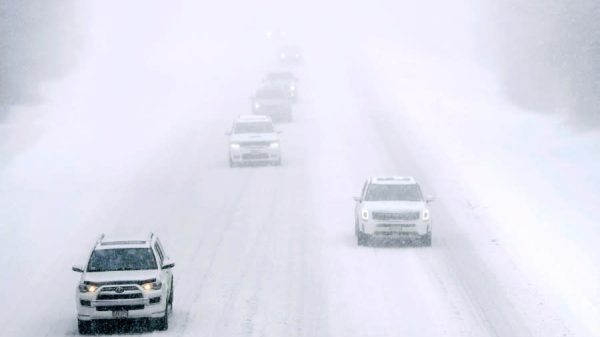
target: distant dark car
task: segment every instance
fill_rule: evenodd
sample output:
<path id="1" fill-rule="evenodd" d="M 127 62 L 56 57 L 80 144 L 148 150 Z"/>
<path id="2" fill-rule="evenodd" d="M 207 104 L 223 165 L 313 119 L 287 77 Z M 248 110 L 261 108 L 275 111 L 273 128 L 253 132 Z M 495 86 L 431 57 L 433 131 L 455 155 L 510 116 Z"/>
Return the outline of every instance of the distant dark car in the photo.
<path id="1" fill-rule="evenodd" d="M 280 48 L 278 57 L 280 62 L 284 64 L 295 65 L 302 64 L 304 60 L 303 61 L 303 56 L 301 51 L 299 47 L 295 46 L 285 46 Z"/>
<path id="2" fill-rule="evenodd" d="M 273 121 L 282 122 L 280 121 L 289 122 L 293 120 L 292 112 L 292 104 L 290 100 L 288 91 L 278 88 L 270 86 L 265 86 L 260 88 L 252 99 L 252 110 L 254 114 L 269 116 Z"/>
<path id="3" fill-rule="evenodd" d="M 268 87 L 286 91 L 291 102 L 294 103 L 298 100 L 298 79 L 290 72 L 269 72 L 263 82 L 265 87 Z"/>

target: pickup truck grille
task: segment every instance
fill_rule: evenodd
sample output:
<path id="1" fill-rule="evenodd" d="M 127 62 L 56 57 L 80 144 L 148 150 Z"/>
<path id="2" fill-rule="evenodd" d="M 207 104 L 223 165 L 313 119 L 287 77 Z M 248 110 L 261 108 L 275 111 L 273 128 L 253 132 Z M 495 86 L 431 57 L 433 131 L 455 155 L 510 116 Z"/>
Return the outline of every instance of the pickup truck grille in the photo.
<path id="1" fill-rule="evenodd" d="M 418 220 L 420 216 L 420 212 L 416 211 L 418 212 L 374 212 L 373 211 L 372 216 L 374 220 L 381 220 L 385 221 L 390 220 Z"/>

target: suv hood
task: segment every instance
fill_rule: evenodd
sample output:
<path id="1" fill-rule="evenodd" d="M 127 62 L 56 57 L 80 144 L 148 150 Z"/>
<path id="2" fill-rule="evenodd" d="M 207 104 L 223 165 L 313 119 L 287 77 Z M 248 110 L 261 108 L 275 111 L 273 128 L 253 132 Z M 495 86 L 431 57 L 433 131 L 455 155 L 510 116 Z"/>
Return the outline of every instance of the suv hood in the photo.
<path id="1" fill-rule="evenodd" d="M 157 270 L 135 270 L 133 271 L 121 271 L 99 272 L 86 272 L 83 276 L 83 281 L 87 281 L 97 283 L 111 282 L 122 281 L 143 281 L 151 279 L 159 279 L 161 273 Z"/>
<path id="2" fill-rule="evenodd" d="M 235 143 L 252 142 L 256 141 L 275 142 L 279 141 L 278 133 L 261 133 L 259 134 L 235 134 L 231 135 L 230 140 L 231 143 Z"/>
<path id="3" fill-rule="evenodd" d="M 413 202 L 411 201 L 363 201 L 362 204 L 362 208 L 371 211 L 380 211 L 395 212 L 416 211 L 420 211 L 427 208 L 426 202 L 422 201 Z"/>

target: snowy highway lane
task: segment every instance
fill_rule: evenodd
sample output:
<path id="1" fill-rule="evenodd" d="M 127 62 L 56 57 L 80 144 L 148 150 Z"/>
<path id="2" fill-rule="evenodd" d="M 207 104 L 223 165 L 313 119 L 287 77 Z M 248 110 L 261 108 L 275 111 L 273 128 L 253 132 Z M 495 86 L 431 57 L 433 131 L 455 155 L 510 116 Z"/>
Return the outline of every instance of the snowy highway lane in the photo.
<path id="1" fill-rule="evenodd" d="M 70 271 L 71 264 L 81 264 L 96 237 L 103 232 L 156 232 L 176 264 L 174 306 L 168 331 L 147 333 L 166 336 L 357 337 L 413 336 L 496 337 L 563 336 L 563 328 L 535 330 L 541 325 L 556 327 L 556 323 L 530 319 L 514 305 L 525 292 L 518 291 L 519 281 L 509 284 L 504 281 L 523 279 L 501 249 L 470 240 L 475 235 L 487 243 L 490 236 L 484 225 L 475 228 L 452 217 L 447 200 L 460 197 L 445 191 L 432 206 L 433 246 L 358 247 L 354 236 L 353 199 L 368 176 L 381 174 L 414 175 L 429 193 L 436 194 L 437 188 L 420 169 L 423 165 L 439 165 L 414 156 L 416 144 L 401 136 L 389 114 L 402 112 L 382 109 L 367 87 L 362 87 L 349 66 L 334 55 L 307 48 L 307 62 L 301 69 L 300 99 L 293 123 L 281 125 L 283 167 L 228 168 L 225 132 L 236 115 L 249 112 L 248 98 L 257 82 L 243 66 L 229 68 L 243 53 L 209 55 L 190 67 L 187 50 L 174 54 L 175 74 L 172 79 L 168 63 L 157 75 L 140 65 L 132 74 L 124 71 L 117 84 L 111 79 L 110 62 L 104 65 L 102 54 L 91 61 L 93 67 L 73 87 L 97 80 L 111 91 L 63 91 L 47 103 L 76 114 L 90 107 L 94 118 L 87 126 L 76 118 L 61 129 L 62 120 L 47 119 L 54 134 L 41 136 L 40 143 L 16 156 L 0 173 L 0 196 L 5 205 L 1 215 L 7 225 L 0 228 L 0 263 L 6 276 L 0 279 L 0 297 L 5 305 L 0 321 L 5 336 L 61 336 L 77 334 L 74 294 L 79 275 Z M 112 27 L 112 7 L 106 7 L 104 26 Z M 110 28 L 118 35 L 127 25 Z M 143 85 L 132 91 L 140 83 L 152 83 L 150 90 Z M 112 110 L 113 101 L 124 105 Z"/>
<path id="2" fill-rule="evenodd" d="M 50 268 L 41 268 L 29 260 L 31 283 L 20 283 L 16 280 L 3 281 L 22 292 L 2 292 L 16 309 L 1 319 L 11 336 L 47 335 L 56 336 L 77 334 L 73 295 L 78 275 L 69 271 L 70 264 L 80 263 L 96 233 L 113 231 L 142 232 L 154 231 L 161 237 L 168 254 L 175 260 L 175 300 L 169 331 L 157 335 L 182 336 L 529 336 L 529 331 L 482 260 L 481 251 L 472 246 L 444 209 L 443 199 L 433 205 L 434 227 L 433 247 L 357 247 L 354 235 L 353 200 L 365 178 L 375 174 L 412 174 L 421 179 L 416 162 L 394 136 L 394 132 L 364 113 L 364 103 L 356 100 L 345 68 L 325 59 L 322 63 L 306 64 L 302 85 L 303 98 L 296 111 L 295 123 L 281 125 L 284 162 L 283 167 L 252 167 L 231 169 L 227 166 L 225 129 L 236 114 L 233 110 L 223 115 L 200 116 L 182 132 L 172 136 L 167 144 L 156 149 L 121 187 L 107 192 L 113 198 L 96 205 L 92 229 L 84 223 L 73 223 L 69 234 L 54 233 L 48 237 L 61 243 L 61 254 L 47 255 L 40 260 Z M 38 282 L 38 290 L 49 295 L 33 310 L 28 310 L 39 294 L 24 291 Z M 53 251 L 51 243 L 42 243 L 34 252 Z M 77 235 L 90 241 L 69 244 Z M 13 260 L 20 263 L 27 261 L 18 257 Z M 426 189 L 431 187 L 426 180 L 422 182 Z M 326 68 L 328 77 L 320 77 Z M 23 276 L 13 271 L 15 279 Z"/>

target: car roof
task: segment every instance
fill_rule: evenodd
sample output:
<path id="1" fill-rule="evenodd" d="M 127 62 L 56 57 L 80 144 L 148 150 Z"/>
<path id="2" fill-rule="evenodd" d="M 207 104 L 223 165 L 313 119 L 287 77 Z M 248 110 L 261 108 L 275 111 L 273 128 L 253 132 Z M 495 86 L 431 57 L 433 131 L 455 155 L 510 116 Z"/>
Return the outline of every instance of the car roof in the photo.
<path id="1" fill-rule="evenodd" d="M 369 180 L 373 184 L 382 184 L 389 185 L 393 184 L 398 185 L 405 185 L 416 184 L 416 180 L 412 177 L 408 176 L 374 176 Z"/>
<path id="2" fill-rule="evenodd" d="M 130 248 L 148 248 L 152 245 L 152 241 L 155 237 L 153 233 L 150 233 L 148 236 L 144 237 L 137 235 L 113 235 L 105 236 L 104 234 L 97 240 L 95 248 L 96 250 L 103 249 Z"/>
<path id="3" fill-rule="evenodd" d="M 267 116 L 263 115 L 241 115 L 236 119 L 236 123 L 258 122 L 272 122 L 271 118 Z"/>

